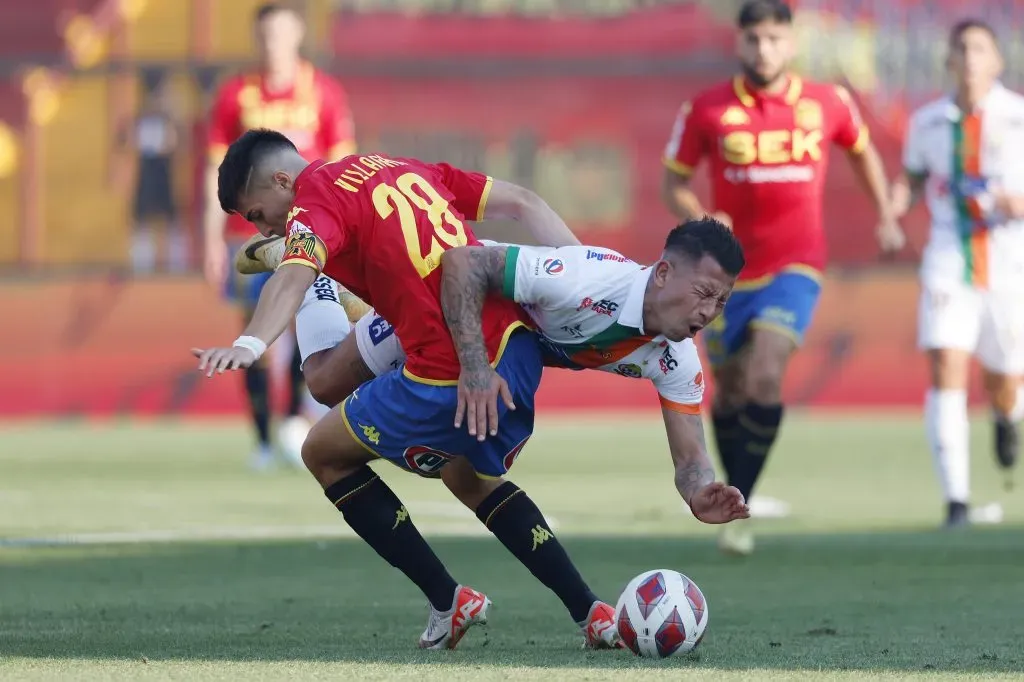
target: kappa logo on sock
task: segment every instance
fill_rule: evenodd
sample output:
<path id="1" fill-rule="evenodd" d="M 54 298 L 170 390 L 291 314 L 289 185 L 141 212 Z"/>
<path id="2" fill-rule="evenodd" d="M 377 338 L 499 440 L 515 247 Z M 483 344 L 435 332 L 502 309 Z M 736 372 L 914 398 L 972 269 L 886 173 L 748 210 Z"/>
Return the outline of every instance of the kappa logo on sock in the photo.
<path id="1" fill-rule="evenodd" d="M 409 519 L 409 515 L 406 509 L 403 504 L 396 512 L 395 522 L 392 528 L 394 530 L 403 522 L 407 521 Z"/>
<path id="2" fill-rule="evenodd" d="M 535 551 L 538 547 L 553 537 L 549 530 L 548 530 L 539 524 L 532 529 L 533 545 L 531 551 Z"/>

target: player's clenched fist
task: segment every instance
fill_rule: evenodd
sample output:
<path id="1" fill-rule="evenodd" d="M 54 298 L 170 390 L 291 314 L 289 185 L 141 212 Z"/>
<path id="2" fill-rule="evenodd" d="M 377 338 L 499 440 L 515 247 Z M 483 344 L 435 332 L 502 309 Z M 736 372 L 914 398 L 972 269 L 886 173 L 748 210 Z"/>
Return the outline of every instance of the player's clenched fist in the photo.
<path id="1" fill-rule="evenodd" d="M 198 371 L 206 371 L 207 377 L 212 377 L 214 373 L 222 373 L 226 370 L 244 369 L 251 366 L 258 358 L 254 351 L 246 347 L 235 346 L 230 348 L 217 348 L 205 349 L 193 348 L 191 353 L 199 359 Z"/>
<path id="2" fill-rule="evenodd" d="M 727 523 L 734 520 L 749 518 L 750 514 L 743 496 L 737 488 L 728 486 L 721 482 L 713 482 L 698 490 L 689 501 L 690 510 L 696 518 L 704 523 L 713 524 Z"/>

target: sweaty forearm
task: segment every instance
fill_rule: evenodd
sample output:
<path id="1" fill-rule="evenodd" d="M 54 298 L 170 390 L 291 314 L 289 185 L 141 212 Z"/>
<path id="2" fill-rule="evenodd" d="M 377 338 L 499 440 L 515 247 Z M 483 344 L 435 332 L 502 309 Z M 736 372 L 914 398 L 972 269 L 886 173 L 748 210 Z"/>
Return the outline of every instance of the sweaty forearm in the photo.
<path id="1" fill-rule="evenodd" d="M 482 313 L 489 286 L 487 274 L 479 266 L 481 252 L 494 247 L 462 247 L 445 252 L 442 259 L 443 267 L 441 287 L 441 303 L 444 316 L 453 340 L 461 364 L 464 368 L 490 364 L 482 328 Z"/>

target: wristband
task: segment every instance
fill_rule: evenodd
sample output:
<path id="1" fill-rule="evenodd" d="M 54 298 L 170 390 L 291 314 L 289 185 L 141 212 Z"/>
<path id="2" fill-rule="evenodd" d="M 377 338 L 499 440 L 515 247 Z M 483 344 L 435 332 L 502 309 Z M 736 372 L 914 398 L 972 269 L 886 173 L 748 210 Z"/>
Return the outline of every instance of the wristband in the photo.
<path id="1" fill-rule="evenodd" d="M 240 336 L 232 343 L 233 347 L 244 348 L 251 351 L 257 360 L 267 351 L 267 344 L 257 337 L 251 336 Z"/>

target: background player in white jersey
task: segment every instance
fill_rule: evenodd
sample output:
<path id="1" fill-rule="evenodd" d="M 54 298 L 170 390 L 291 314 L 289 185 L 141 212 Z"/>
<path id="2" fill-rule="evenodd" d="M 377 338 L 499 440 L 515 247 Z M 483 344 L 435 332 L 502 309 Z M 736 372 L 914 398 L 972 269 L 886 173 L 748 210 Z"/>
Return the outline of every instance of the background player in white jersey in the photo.
<path id="1" fill-rule="evenodd" d="M 922 291 L 919 313 L 919 346 L 928 353 L 932 381 L 925 408 L 926 430 L 947 501 L 946 526 L 955 527 L 968 523 L 969 461 L 967 394 L 970 359 L 974 354 L 983 366 L 985 387 L 995 414 L 997 459 L 1006 470 L 1014 466 L 1018 447 L 1016 423 L 1024 410 L 1020 387 L 1024 368 L 1024 98 L 999 84 L 1003 63 L 994 29 L 979 20 L 964 20 L 951 29 L 947 65 L 955 81 L 955 92 L 921 108 L 912 115 L 904 152 L 904 173 L 894 184 L 893 201 L 896 213 L 903 216 L 920 193 L 926 193 L 932 228 L 921 266 Z"/>

